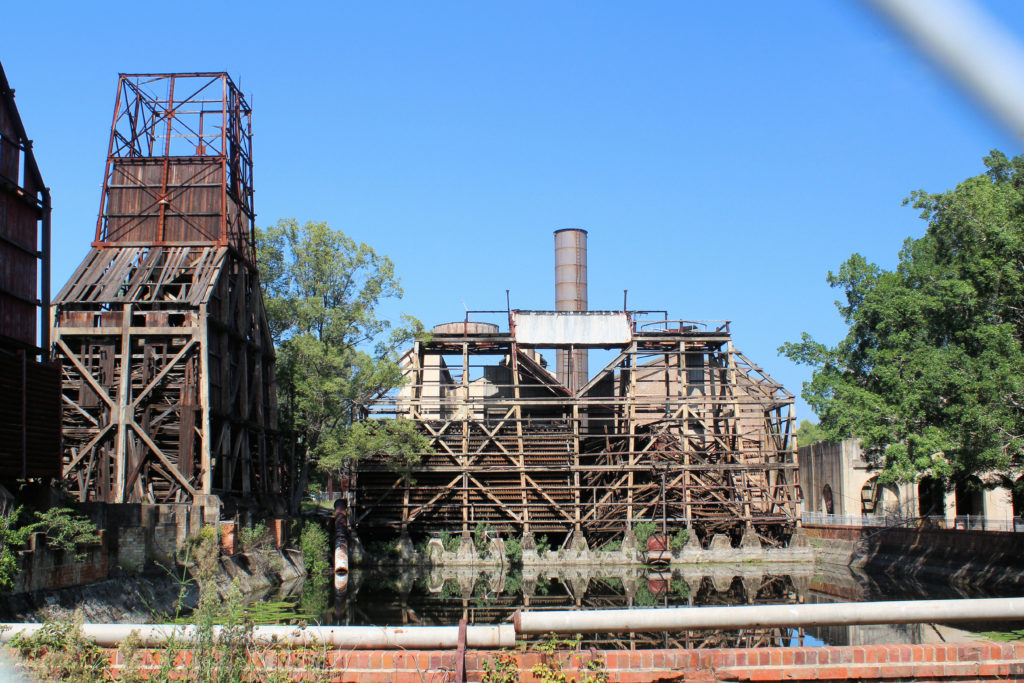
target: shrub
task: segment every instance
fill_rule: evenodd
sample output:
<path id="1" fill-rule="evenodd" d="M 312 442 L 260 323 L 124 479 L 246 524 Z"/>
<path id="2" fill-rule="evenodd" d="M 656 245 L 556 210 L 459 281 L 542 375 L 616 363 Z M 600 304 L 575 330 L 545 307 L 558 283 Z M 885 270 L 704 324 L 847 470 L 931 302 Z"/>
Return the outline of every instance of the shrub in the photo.
<path id="1" fill-rule="evenodd" d="M 596 656 L 592 650 L 589 658 L 579 654 L 578 665 L 581 670 L 581 675 L 578 679 L 569 675 L 563 668 L 565 664 L 574 665 L 572 656 L 564 665 L 558 655 L 561 649 L 578 650 L 581 639 L 577 637 L 570 639 L 559 639 L 555 634 L 551 634 L 548 640 L 533 648 L 542 654 L 542 661 L 532 668 L 533 675 L 543 683 L 607 683 L 608 675 L 603 658 Z"/>
<path id="2" fill-rule="evenodd" d="M 446 531 L 443 531 L 438 535 L 446 552 L 456 553 L 461 543 L 461 539 L 459 535 L 454 535 Z"/>
<path id="3" fill-rule="evenodd" d="M 0 516 L 0 590 L 9 590 L 13 586 L 19 570 L 17 550 L 25 545 L 33 529 L 32 525 L 18 528 L 17 523 L 22 510 L 20 506 L 9 514 Z"/>
<path id="4" fill-rule="evenodd" d="M 50 547 L 57 548 L 73 553 L 76 561 L 80 561 L 86 557 L 84 553 L 76 552 L 77 544 L 99 543 L 99 538 L 96 526 L 85 516 L 69 508 L 52 508 L 44 512 L 36 512 L 37 522 L 31 525 L 32 530 L 41 529 L 45 534 L 47 543 Z"/>
<path id="5" fill-rule="evenodd" d="M 490 538 L 491 530 L 490 526 L 484 522 L 478 522 L 474 528 L 473 537 L 474 545 L 480 557 L 484 557 L 487 553 Z"/>
<path id="6" fill-rule="evenodd" d="M 488 660 L 484 660 L 482 664 L 484 671 L 481 679 L 482 683 L 519 683 L 519 669 L 517 660 L 512 654 L 505 652 L 497 653 L 494 661 Z"/>
<path id="7" fill-rule="evenodd" d="M 542 535 L 536 539 L 536 550 L 539 555 L 541 555 L 546 552 L 550 551 L 551 547 L 550 542 L 547 535 Z"/>
<path id="8" fill-rule="evenodd" d="M 300 549 L 304 558 L 308 575 L 312 577 L 323 576 L 331 570 L 331 564 L 329 560 L 330 547 L 327 533 L 316 521 L 308 520 L 303 527 L 300 539 Z"/>
<path id="9" fill-rule="evenodd" d="M 657 532 L 657 524 L 652 521 L 639 521 L 634 524 L 633 531 L 635 537 L 639 548 L 645 548 L 648 539 Z"/>
<path id="10" fill-rule="evenodd" d="M 676 530 L 670 538 L 669 545 L 670 550 L 675 551 L 682 550 L 685 546 L 689 539 L 690 529 L 682 528 Z"/>
<path id="11" fill-rule="evenodd" d="M 263 522 L 259 522 L 251 527 L 242 528 L 239 533 L 239 544 L 244 551 L 258 551 L 263 550 L 271 545 L 271 539 L 269 530 Z"/>
<path id="12" fill-rule="evenodd" d="M 220 548 L 220 541 L 217 529 L 211 525 L 203 525 L 197 534 L 186 539 L 184 547 L 180 552 L 182 556 L 182 564 L 196 570 L 197 577 L 201 580 L 211 579 L 217 570 Z"/>
<path id="13" fill-rule="evenodd" d="M 522 559 L 522 544 L 520 539 L 516 537 L 509 537 L 505 542 L 505 554 L 511 564 L 519 564 Z"/>
<path id="14" fill-rule="evenodd" d="M 15 635 L 10 644 L 27 663 L 30 670 L 42 680 L 53 681 L 80 681 L 87 683 L 103 681 L 105 668 L 108 660 L 101 648 L 81 633 L 82 616 L 78 611 L 72 620 L 60 621 L 45 621 L 41 629 L 29 636 Z"/>

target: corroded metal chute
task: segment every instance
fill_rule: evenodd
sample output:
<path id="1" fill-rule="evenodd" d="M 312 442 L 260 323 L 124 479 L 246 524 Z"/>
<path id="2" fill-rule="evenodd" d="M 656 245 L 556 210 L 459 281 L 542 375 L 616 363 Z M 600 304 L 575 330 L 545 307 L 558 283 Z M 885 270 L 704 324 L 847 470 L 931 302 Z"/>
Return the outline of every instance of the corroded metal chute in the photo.
<path id="1" fill-rule="evenodd" d="M 587 231 L 579 229 L 562 229 L 555 232 L 555 311 L 583 312 L 588 310 L 587 268 Z M 574 392 L 585 385 L 589 379 L 588 358 L 588 350 L 560 350 L 557 355 L 557 378 L 561 383 Z"/>

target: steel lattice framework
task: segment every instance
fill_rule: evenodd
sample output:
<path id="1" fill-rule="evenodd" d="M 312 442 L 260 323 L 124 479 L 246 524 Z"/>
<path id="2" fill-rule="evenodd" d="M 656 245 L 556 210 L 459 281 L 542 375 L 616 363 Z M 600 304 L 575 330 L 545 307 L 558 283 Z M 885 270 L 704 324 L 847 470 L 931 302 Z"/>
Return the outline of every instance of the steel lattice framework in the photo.
<path id="1" fill-rule="evenodd" d="M 705 546 L 717 534 L 728 534 L 734 543 L 756 539 L 769 547 L 786 543 L 796 524 L 797 489 L 794 441 L 791 437 L 793 396 L 733 347 L 728 323 L 646 320 L 641 313 L 617 312 L 629 329 L 620 344 L 590 344 L 616 350 L 617 356 L 576 392 L 567 388 L 545 367 L 540 344 L 525 342 L 521 333 L 525 311 L 510 311 L 510 332 L 471 322 L 439 326 L 429 340 L 419 342 L 402 360 L 407 383 L 397 394 L 373 404 L 367 416 L 397 416 L 414 420 L 433 445 L 409 480 L 390 472 L 380 463 L 366 460 L 357 468 L 351 520 L 367 534 L 382 527 L 412 534 L 468 531 L 481 522 L 503 532 L 553 534 L 565 541 L 580 533 L 593 545 L 619 537 L 639 521 L 653 521 L 668 530 L 690 527 Z M 588 344 L 548 344 L 543 350 L 570 350 L 570 355 Z M 594 314 L 549 312 L 554 318 Z"/>
<path id="2" fill-rule="evenodd" d="M 229 77 L 222 73 L 120 75 L 94 246 L 54 301 L 52 338 L 63 367 L 63 475 L 79 499 L 109 502 L 194 502 L 210 494 L 274 507 L 289 481 L 290 466 L 282 460 L 278 446 L 273 349 L 262 301 L 254 253 L 250 108 Z"/>

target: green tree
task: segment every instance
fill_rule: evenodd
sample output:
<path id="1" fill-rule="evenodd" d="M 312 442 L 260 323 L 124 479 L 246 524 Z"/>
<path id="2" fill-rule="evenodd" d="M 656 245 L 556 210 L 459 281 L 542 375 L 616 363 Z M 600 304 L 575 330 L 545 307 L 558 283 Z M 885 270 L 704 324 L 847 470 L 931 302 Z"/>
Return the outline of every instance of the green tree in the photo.
<path id="1" fill-rule="evenodd" d="M 814 444 L 827 438 L 825 432 L 819 424 L 806 419 L 801 422 L 795 433 L 797 437 L 799 446 L 804 446 Z"/>
<path id="2" fill-rule="evenodd" d="M 286 219 L 265 230 L 257 230 L 258 258 L 269 325 L 277 348 L 276 373 L 281 424 L 294 432 L 305 455 L 292 495 L 292 510 L 296 509 L 314 465 L 333 472 L 342 469 L 349 460 L 375 454 L 402 470 L 428 442 L 413 437 L 409 426 L 356 427 L 368 401 L 401 384 L 402 378 L 397 351 L 422 329 L 418 321 L 405 315 L 399 328 L 377 315 L 378 306 L 385 300 L 401 297 L 402 291 L 391 260 L 323 223 L 308 222 L 301 226 L 293 219 Z M 396 451 L 389 451 L 378 435 L 398 433 L 406 437 Z"/>
<path id="3" fill-rule="evenodd" d="M 885 465 L 886 480 L 912 480 L 927 476 L 945 479 L 992 472 L 1005 475 L 1024 464 L 1024 278 L 1024 157 L 1010 159 L 996 151 L 984 159 L 987 171 L 943 193 L 914 192 L 905 202 L 920 210 L 929 227 L 923 237 L 905 241 L 895 270 L 887 272 L 854 253 L 827 282 L 845 293 L 845 301 L 836 304 L 848 327 L 847 336 L 831 348 L 804 334 L 800 342 L 784 344 L 779 350 L 790 358 L 815 368 L 812 380 L 804 385 L 803 395 L 818 415 L 826 438 L 860 437 L 867 452 Z"/>

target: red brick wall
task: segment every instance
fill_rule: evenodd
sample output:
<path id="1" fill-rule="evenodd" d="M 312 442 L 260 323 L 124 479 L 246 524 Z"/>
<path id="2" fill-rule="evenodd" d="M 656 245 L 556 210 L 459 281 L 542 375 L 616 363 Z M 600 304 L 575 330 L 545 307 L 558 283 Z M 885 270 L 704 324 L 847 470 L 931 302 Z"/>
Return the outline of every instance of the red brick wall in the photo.
<path id="1" fill-rule="evenodd" d="M 632 683 L 673 680 L 712 683 L 731 681 L 832 681 L 857 680 L 865 683 L 902 680 L 926 683 L 1010 680 L 1024 680 L 1024 643 L 951 643 L 947 644 L 838 647 L 695 650 L 591 651 L 556 654 L 568 675 L 579 678 L 586 672 L 578 668 L 593 657 L 603 658 L 610 683 Z M 282 650 L 255 655 L 264 667 L 288 673 L 290 680 L 301 680 L 305 671 L 330 671 L 334 683 L 396 683 L 453 683 L 457 664 L 455 651 L 329 651 L 325 653 Z M 481 681 L 484 661 L 494 661 L 495 652 L 468 651 L 465 660 L 466 681 Z M 536 652 L 514 653 L 523 683 L 539 681 L 530 670 L 546 656 Z M 159 666 L 159 652 L 142 651 L 142 667 Z M 118 651 L 109 650 L 113 674 L 123 665 Z M 179 664 L 187 666 L 191 660 L 189 652 L 179 656 Z"/>

